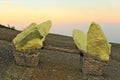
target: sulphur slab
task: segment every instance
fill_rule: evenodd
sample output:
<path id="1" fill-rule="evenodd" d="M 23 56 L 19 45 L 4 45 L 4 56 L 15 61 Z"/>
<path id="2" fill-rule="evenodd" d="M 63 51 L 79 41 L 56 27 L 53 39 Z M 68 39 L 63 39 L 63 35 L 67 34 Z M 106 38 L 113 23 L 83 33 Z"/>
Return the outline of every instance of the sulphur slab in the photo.
<path id="1" fill-rule="evenodd" d="M 37 27 L 34 27 L 38 24 L 34 23 L 31 23 L 30 25 L 19 34 L 13 39 L 13 41 L 14 45 L 15 45 L 25 38 L 27 34 L 28 35 L 29 35 L 29 31 L 33 30 Z"/>
<path id="2" fill-rule="evenodd" d="M 51 21 L 49 20 L 45 22 L 44 22 L 39 25 L 37 25 L 37 28 L 39 32 L 43 37 L 41 40 L 44 41 L 46 36 L 50 30 L 50 29 L 52 25 L 51 26 Z"/>
<path id="3" fill-rule="evenodd" d="M 87 40 L 87 36 L 80 30 L 77 29 L 73 30 L 73 35 L 72 33 L 74 42 L 79 49 L 85 51 L 86 53 L 86 48 Z"/>
<path id="4" fill-rule="evenodd" d="M 95 23 L 92 23 L 90 26 L 89 30 L 87 34 L 87 51 L 88 53 L 101 59 L 102 60 L 109 60 L 109 56 L 111 52 L 110 53 L 111 50 L 110 45 L 105 36 L 105 35 L 99 25 Z"/>

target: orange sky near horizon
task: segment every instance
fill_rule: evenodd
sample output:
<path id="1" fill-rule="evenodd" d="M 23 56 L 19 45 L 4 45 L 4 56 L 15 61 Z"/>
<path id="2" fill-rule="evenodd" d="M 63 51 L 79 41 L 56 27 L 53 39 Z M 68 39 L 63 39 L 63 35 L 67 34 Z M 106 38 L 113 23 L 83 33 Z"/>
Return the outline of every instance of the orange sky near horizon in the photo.
<path id="1" fill-rule="evenodd" d="M 106 35 L 109 41 L 114 42 L 120 43 L 120 38 L 118 37 L 120 33 L 120 0 L 0 0 L 0 24 L 2 24 L 8 26 L 8 24 L 12 27 L 14 27 L 19 30 L 22 30 L 27 27 L 30 23 L 34 22 L 38 24 L 47 20 L 51 20 L 52 22 L 52 27 L 50 32 L 58 34 L 61 34 L 71 36 L 72 30 L 76 28 L 79 29 L 84 30 L 82 31 L 87 32 L 90 24 L 91 22 L 95 22 L 99 24 L 100 24 Z"/>
<path id="2" fill-rule="evenodd" d="M 40 23 L 46 20 L 50 20 L 54 23 L 65 22 L 69 23 L 73 22 L 71 23 L 78 22 L 92 22 L 94 21 L 99 22 L 116 23 L 120 23 L 120 9 L 116 8 L 117 7 L 119 6 L 114 7 L 108 6 L 107 7 L 103 6 L 99 7 L 101 6 L 95 6 L 98 8 L 94 8 L 94 6 L 89 8 L 89 6 L 87 7 L 83 6 L 85 7 L 76 8 L 75 10 L 75 8 L 71 8 L 72 6 L 69 8 L 71 9 L 67 8 L 58 8 L 60 7 L 54 8 L 52 8 L 48 9 L 50 8 L 44 9 L 44 8 L 42 9 L 38 7 L 39 8 L 30 8 L 25 6 L 19 5 L 14 4 L 9 2 L 5 2 L 7 3 L 0 4 L 0 23 L 3 24 L 20 25 L 24 24 L 28 24 L 32 22 L 35 22 Z M 54 5 L 53 7 L 55 7 Z"/>

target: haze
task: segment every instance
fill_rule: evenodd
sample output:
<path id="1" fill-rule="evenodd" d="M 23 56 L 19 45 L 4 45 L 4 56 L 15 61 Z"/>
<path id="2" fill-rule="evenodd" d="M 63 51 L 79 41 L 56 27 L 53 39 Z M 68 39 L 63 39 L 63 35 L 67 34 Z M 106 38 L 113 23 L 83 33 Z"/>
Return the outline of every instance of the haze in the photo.
<path id="1" fill-rule="evenodd" d="M 79 29 L 83 30 L 86 33 L 88 29 L 91 22 L 95 22 L 101 25 L 101 26 L 107 37 L 110 42 L 120 43 L 120 36 L 119 38 L 120 30 L 120 0 L 0 0 L 0 24 L 14 26 L 16 29 L 21 30 L 22 30 L 30 24 L 30 23 L 35 22 L 39 24 L 40 23 L 47 20 L 51 20 L 53 25 L 51 29 L 51 32 L 54 33 L 71 36 L 72 32 L 72 30 L 76 28 Z"/>

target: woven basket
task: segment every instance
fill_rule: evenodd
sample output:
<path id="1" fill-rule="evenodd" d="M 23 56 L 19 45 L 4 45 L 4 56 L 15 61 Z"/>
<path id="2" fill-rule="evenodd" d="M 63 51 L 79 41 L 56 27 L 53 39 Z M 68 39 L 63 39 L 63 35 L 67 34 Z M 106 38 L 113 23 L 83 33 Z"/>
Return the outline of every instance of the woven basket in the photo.
<path id="1" fill-rule="evenodd" d="M 83 58 L 83 63 L 82 72 L 85 74 L 98 75 L 103 75 L 104 72 L 107 65 L 108 65 L 108 61 L 103 61 L 98 58 L 92 56 L 86 53 L 82 54 L 84 55 Z"/>
<path id="2" fill-rule="evenodd" d="M 27 66 L 34 67 L 38 65 L 39 57 L 40 53 L 39 50 L 35 50 L 21 51 L 15 50 L 14 56 L 15 60 L 18 65 Z"/>

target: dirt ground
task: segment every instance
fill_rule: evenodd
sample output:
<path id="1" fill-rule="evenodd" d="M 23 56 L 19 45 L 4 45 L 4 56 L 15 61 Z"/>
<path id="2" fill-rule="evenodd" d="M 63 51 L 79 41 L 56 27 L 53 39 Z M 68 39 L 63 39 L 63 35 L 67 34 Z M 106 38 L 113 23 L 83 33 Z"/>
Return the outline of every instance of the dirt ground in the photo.
<path id="1" fill-rule="evenodd" d="M 39 63 L 37 67 L 30 67 L 20 66 L 15 63 L 13 55 L 13 50 L 11 42 L 6 41 L 4 40 L 0 40 L 0 80 L 120 80 L 120 44 L 118 44 L 112 43 L 112 49 L 111 58 L 110 62 L 105 71 L 104 75 L 100 76 L 86 75 L 81 72 L 80 65 L 80 56 L 77 54 L 71 53 L 73 54 L 62 51 L 49 50 L 45 49 L 41 50 L 40 51 Z M 46 39 L 44 46 L 50 46 L 62 48 L 71 50 L 75 50 L 79 52 L 79 51 L 76 47 L 71 37 L 64 36 L 53 34 L 49 34 Z"/>

